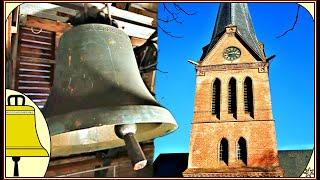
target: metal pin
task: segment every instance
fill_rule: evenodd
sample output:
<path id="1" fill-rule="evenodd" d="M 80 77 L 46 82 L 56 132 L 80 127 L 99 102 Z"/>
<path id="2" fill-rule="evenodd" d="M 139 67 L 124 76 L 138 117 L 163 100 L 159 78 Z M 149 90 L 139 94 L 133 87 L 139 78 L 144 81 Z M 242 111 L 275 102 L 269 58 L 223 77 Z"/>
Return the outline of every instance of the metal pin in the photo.
<path id="1" fill-rule="evenodd" d="M 135 137 L 136 129 L 137 129 L 136 124 L 128 124 L 124 125 L 119 125 L 115 126 L 115 132 L 119 138 L 123 139 L 126 145 L 126 150 L 127 148 L 128 155 L 131 160 L 133 167 L 134 171 L 135 170 L 143 169 L 147 164 L 147 161 L 143 151 L 142 150 L 138 142 Z"/>

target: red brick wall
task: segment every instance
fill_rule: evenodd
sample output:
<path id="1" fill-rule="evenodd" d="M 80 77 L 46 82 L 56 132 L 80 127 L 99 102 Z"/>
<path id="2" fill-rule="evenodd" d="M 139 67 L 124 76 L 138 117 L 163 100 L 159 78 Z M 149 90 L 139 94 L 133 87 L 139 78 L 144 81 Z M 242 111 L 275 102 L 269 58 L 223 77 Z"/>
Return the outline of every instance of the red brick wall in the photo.
<path id="1" fill-rule="evenodd" d="M 277 152 L 275 148 L 276 145 L 274 123 L 273 121 L 242 121 L 240 122 L 212 123 L 201 123 L 192 125 L 192 132 L 189 159 L 189 168 L 208 168 L 215 169 L 226 168 L 226 164 L 219 162 L 219 145 L 222 138 L 226 138 L 228 140 L 229 148 L 229 167 L 238 167 L 244 165 L 237 157 L 236 144 L 240 137 L 246 138 L 248 158 L 247 166 L 252 167 L 259 167 L 278 166 Z"/>
<path id="2" fill-rule="evenodd" d="M 222 70 L 207 70 L 197 74 L 194 113 L 192 128 L 191 133 L 189 159 L 187 172 L 196 172 L 209 173 L 223 170 L 236 172 L 243 168 L 248 168 L 248 171 L 266 171 L 279 166 L 276 145 L 275 126 L 272 114 L 268 71 L 262 72 L 257 68 L 248 67 L 244 66 L 240 68 L 231 68 L 228 64 L 254 64 L 259 63 L 244 45 L 235 37 L 233 32 L 224 34 L 216 45 L 198 66 L 205 66 L 226 65 L 226 68 Z M 253 94 L 253 101 L 254 113 L 253 117 L 245 113 L 244 108 L 244 81 L 246 77 L 252 78 Z M 235 119 L 232 114 L 228 114 L 228 86 L 229 82 L 232 77 L 236 79 L 237 109 L 237 115 Z M 212 114 L 212 86 L 217 77 L 221 82 L 220 115 L 220 119 Z M 236 144 L 241 136 L 246 140 L 247 148 L 247 165 L 237 159 L 237 155 Z M 219 160 L 219 149 L 221 138 L 227 138 L 229 147 L 229 160 L 228 166 Z M 228 61 L 223 58 L 223 50 L 230 46 L 237 46 L 241 51 L 241 57 L 234 61 Z M 207 169 L 206 172 L 202 169 Z M 247 170 L 240 170 L 244 172 Z"/>

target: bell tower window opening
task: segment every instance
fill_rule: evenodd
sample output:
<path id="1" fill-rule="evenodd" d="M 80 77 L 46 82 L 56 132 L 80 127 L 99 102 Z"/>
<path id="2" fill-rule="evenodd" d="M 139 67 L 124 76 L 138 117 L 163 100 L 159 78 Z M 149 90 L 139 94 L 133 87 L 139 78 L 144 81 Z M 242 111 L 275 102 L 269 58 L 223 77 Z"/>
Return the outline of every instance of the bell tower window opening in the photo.
<path id="1" fill-rule="evenodd" d="M 228 164 L 228 143 L 227 139 L 223 138 L 220 142 L 219 153 L 219 158 L 220 162 L 224 162 L 227 166 Z"/>
<path id="2" fill-rule="evenodd" d="M 252 82 L 251 78 L 247 77 L 244 82 L 244 105 L 245 113 L 251 114 L 250 115 L 253 119 L 253 93 Z"/>
<path id="3" fill-rule="evenodd" d="M 214 82 L 212 90 L 212 113 L 214 116 L 215 114 L 218 119 L 220 118 L 220 99 L 221 87 L 221 83 L 219 79 L 216 79 Z"/>
<path id="4" fill-rule="evenodd" d="M 246 166 L 247 164 L 247 146 L 246 141 L 242 136 L 237 143 L 236 148 L 237 152 L 236 150 L 237 154 L 237 159 L 242 161 Z"/>
<path id="5" fill-rule="evenodd" d="M 231 78 L 228 86 L 228 113 L 233 115 L 234 118 L 236 118 L 237 112 L 237 105 L 236 88 L 236 80 L 233 78 Z"/>

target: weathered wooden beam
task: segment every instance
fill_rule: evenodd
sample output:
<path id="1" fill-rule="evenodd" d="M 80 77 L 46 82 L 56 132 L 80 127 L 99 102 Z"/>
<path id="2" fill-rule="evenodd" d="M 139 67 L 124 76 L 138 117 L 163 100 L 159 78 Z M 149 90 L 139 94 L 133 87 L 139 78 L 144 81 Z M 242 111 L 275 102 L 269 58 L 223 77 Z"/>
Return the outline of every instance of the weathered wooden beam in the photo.
<path id="1" fill-rule="evenodd" d="M 11 52 L 10 52 L 11 50 L 11 37 L 12 31 L 11 33 L 12 18 L 12 14 L 10 14 L 7 19 L 6 22 L 6 60 L 8 60 L 8 59 L 11 55 L 10 56 Z"/>
<path id="2" fill-rule="evenodd" d="M 54 32 L 64 32 L 68 30 L 72 27 L 71 25 L 66 23 L 54 21 L 37 17 L 33 16 L 27 15 L 20 22 L 20 24 L 27 27 L 41 29 Z"/>
<path id="3" fill-rule="evenodd" d="M 83 11 L 84 9 L 84 3 L 73 3 L 57 2 L 51 2 L 51 4 L 57 5 L 63 7 L 79 11 Z"/>
<path id="4" fill-rule="evenodd" d="M 12 15 L 10 14 L 7 19 L 6 24 L 6 33 L 5 37 L 6 41 L 5 54 L 5 63 L 6 67 L 5 74 L 5 80 L 6 88 L 10 88 L 10 81 L 12 76 L 11 71 L 12 66 L 11 55 L 11 27 Z"/>
<path id="5" fill-rule="evenodd" d="M 133 6 L 132 5 L 129 9 L 129 11 L 144 15 L 149 17 L 153 18 L 152 26 L 155 27 L 157 27 L 157 13 L 155 13 L 148 11 L 143 10 L 136 8 Z"/>
<path id="6" fill-rule="evenodd" d="M 26 15 L 30 15 L 39 17 L 56 21 L 66 22 L 69 18 L 76 15 L 78 11 L 76 10 L 71 9 L 48 3 L 22 3 L 24 4 L 20 5 L 21 9 L 21 14 Z"/>
<path id="7" fill-rule="evenodd" d="M 148 88 L 152 93 L 155 93 L 155 76 L 156 70 L 154 70 L 143 74 L 142 77 L 144 81 L 145 81 Z"/>
<path id="8" fill-rule="evenodd" d="M 132 5 L 130 6 L 137 8 L 145 10 L 150 12 L 157 13 L 158 9 L 158 3 L 141 3 L 135 2 L 137 3 L 132 3 Z"/>
<path id="9" fill-rule="evenodd" d="M 153 18 L 152 26 L 155 27 L 157 26 L 157 3 L 131 3 L 129 7 L 128 11 L 152 18 Z M 115 6 L 120 9 L 125 9 L 127 3 L 115 3 Z M 142 5 L 143 4 L 155 4 L 149 9 L 147 9 L 149 8 Z"/>
<path id="10" fill-rule="evenodd" d="M 13 10 L 6 20 L 5 37 L 5 44 L 6 42 L 5 49 L 5 53 L 6 61 L 13 61 L 12 57 L 12 53 L 15 53 L 13 52 L 12 51 L 12 35 L 17 33 L 17 25 L 16 21 L 18 21 L 19 7 L 18 7 L 14 10 Z"/>
<path id="11" fill-rule="evenodd" d="M 140 24 L 144 24 L 149 26 L 149 28 L 156 28 L 155 24 L 154 26 L 154 21 L 155 19 L 150 17 L 139 14 L 132 12 L 124 10 L 119 9 L 115 7 L 111 6 L 110 11 L 111 15 L 116 19 L 117 17 L 129 20 Z M 109 13 L 107 8 L 103 9 L 103 12 L 107 14 Z M 93 3 L 94 5 L 97 3 Z"/>
<path id="12" fill-rule="evenodd" d="M 52 4 L 44 3 L 40 6 L 35 3 L 25 3 L 23 7 L 24 10 L 21 17 L 27 17 L 21 22 L 25 22 L 24 26 L 31 26 L 57 32 L 61 32 L 64 31 L 67 25 L 63 23 L 67 17 L 60 17 L 65 19 L 61 22 L 53 22 L 59 19 L 57 19 L 57 13 L 63 8 L 65 13 L 67 8 L 74 12 L 67 14 L 74 14 L 75 11 L 84 11 L 84 3 L 64 3 L 58 2 Z M 157 18 L 153 18 L 139 14 L 120 9 L 116 7 L 111 6 L 109 9 L 111 16 L 119 25 L 129 36 L 133 36 L 138 38 L 147 39 L 149 38 L 151 34 L 155 31 L 156 27 L 155 20 Z M 89 7 L 95 6 L 106 14 L 108 14 L 108 10 L 103 3 L 88 3 Z M 52 23 L 49 19 L 53 19 Z M 54 7 L 60 7 L 58 8 L 52 8 Z M 30 9 L 30 11 L 27 10 Z"/>
<path id="13" fill-rule="evenodd" d="M 16 71 L 17 67 L 18 51 L 19 47 L 18 46 L 18 40 L 17 29 L 19 25 L 18 23 L 19 19 L 19 16 L 20 8 L 18 7 L 12 11 L 12 18 L 10 23 L 11 25 L 10 26 L 11 30 L 9 31 L 10 35 L 10 39 L 8 39 L 10 42 L 10 46 L 7 52 L 9 56 L 7 56 L 9 61 L 10 61 L 10 66 L 8 71 L 7 69 L 7 73 L 10 73 L 7 80 L 10 81 L 6 83 L 8 88 L 13 89 L 17 88 L 16 87 Z M 13 20 L 16 21 L 12 24 Z M 14 33 L 12 32 L 15 31 Z"/>
<path id="14" fill-rule="evenodd" d="M 129 36 L 138 37 L 138 38 L 147 39 L 155 32 L 155 29 L 153 29 L 137 25 L 133 24 L 123 21 L 119 20 L 115 20 L 121 29 Z"/>
<path id="15" fill-rule="evenodd" d="M 122 18 L 123 21 L 124 19 L 129 21 L 142 24 L 155 28 L 157 26 L 154 26 L 154 18 L 153 18 L 139 14 L 132 12 L 120 9 L 116 7 L 112 6 L 111 5 L 110 10 L 111 16 L 116 19 L 118 18 Z M 64 7 L 80 11 L 84 11 L 84 3 L 69 3 L 53 2 L 52 4 L 58 5 Z M 105 4 L 101 3 L 87 3 L 89 7 L 90 6 L 95 6 L 106 14 L 108 14 L 108 8 L 105 7 Z"/>
<path id="16" fill-rule="evenodd" d="M 12 45 L 11 48 L 11 54 L 12 66 L 11 66 L 12 68 L 10 80 L 11 81 L 10 84 L 10 89 L 15 89 L 17 87 L 16 84 L 18 82 L 16 82 L 17 60 L 19 59 L 19 55 L 18 51 L 19 51 L 18 41 L 19 43 L 18 34 L 15 34 L 12 39 L 13 39 Z"/>
<path id="17" fill-rule="evenodd" d="M 151 79 L 150 82 L 151 80 L 150 84 L 150 88 L 151 92 L 155 93 L 155 76 L 156 70 L 153 71 L 149 73 L 151 73 Z"/>

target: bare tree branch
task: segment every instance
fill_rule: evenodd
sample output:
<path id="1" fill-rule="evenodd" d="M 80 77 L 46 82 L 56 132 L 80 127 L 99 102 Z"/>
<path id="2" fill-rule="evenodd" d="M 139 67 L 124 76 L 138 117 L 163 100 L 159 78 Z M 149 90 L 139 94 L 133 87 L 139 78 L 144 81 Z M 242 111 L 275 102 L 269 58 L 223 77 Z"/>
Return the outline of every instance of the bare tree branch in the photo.
<path id="1" fill-rule="evenodd" d="M 163 71 L 157 68 L 154 70 L 156 70 L 162 73 L 167 74 L 168 72 L 167 71 Z"/>
<path id="2" fill-rule="evenodd" d="M 167 31 L 158 24 L 158 28 L 160 29 L 166 34 L 171 37 L 176 38 L 182 38 L 182 36 L 177 36 L 172 34 L 171 32 Z"/>
<path id="3" fill-rule="evenodd" d="M 190 13 L 185 10 L 182 8 L 181 7 L 181 6 L 175 3 L 173 3 L 174 7 L 179 11 L 180 11 L 189 16 L 194 15 L 198 12 L 196 12 Z"/>
<path id="4" fill-rule="evenodd" d="M 175 15 L 171 10 L 168 9 L 165 3 L 163 3 L 164 10 L 170 14 L 172 18 L 169 22 L 172 21 L 174 21 L 180 24 L 183 22 L 179 21 L 177 15 L 176 17 L 176 13 Z"/>
<path id="5" fill-rule="evenodd" d="M 182 25 L 183 21 L 179 20 L 179 15 L 183 15 L 184 14 L 190 16 L 196 14 L 196 12 L 190 13 L 184 9 L 179 5 L 175 3 L 171 3 L 170 7 L 169 4 L 170 3 L 162 3 L 163 11 L 165 14 L 166 18 L 162 17 L 158 17 L 158 21 L 161 22 L 166 23 L 175 22 Z M 165 29 L 158 24 L 158 28 L 166 34 L 171 37 L 178 38 L 182 38 L 182 36 L 178 36 L 174 35 L 170 32 Z"/>
<path id="6" fill-rule="evenodd" d="M 158 20 L 163 22 L 168 23 L 172 21 L 174 21 L 179 17 L 174 17 L 176 18 L 170 19 L 168 18 L 164 20 L 165 19 L 158 18 Z"/>
<path id="7" fill-rule="evenodd" d="M 289 31 L 293 31 L 297 23 L 299 15 L 300 5 L 298 4 L 297 12 L 296 15 L 295 20 L 291 28 L 286 31 L 280 35 L 275 38 L 279 38 L 285 36 Z"/>

